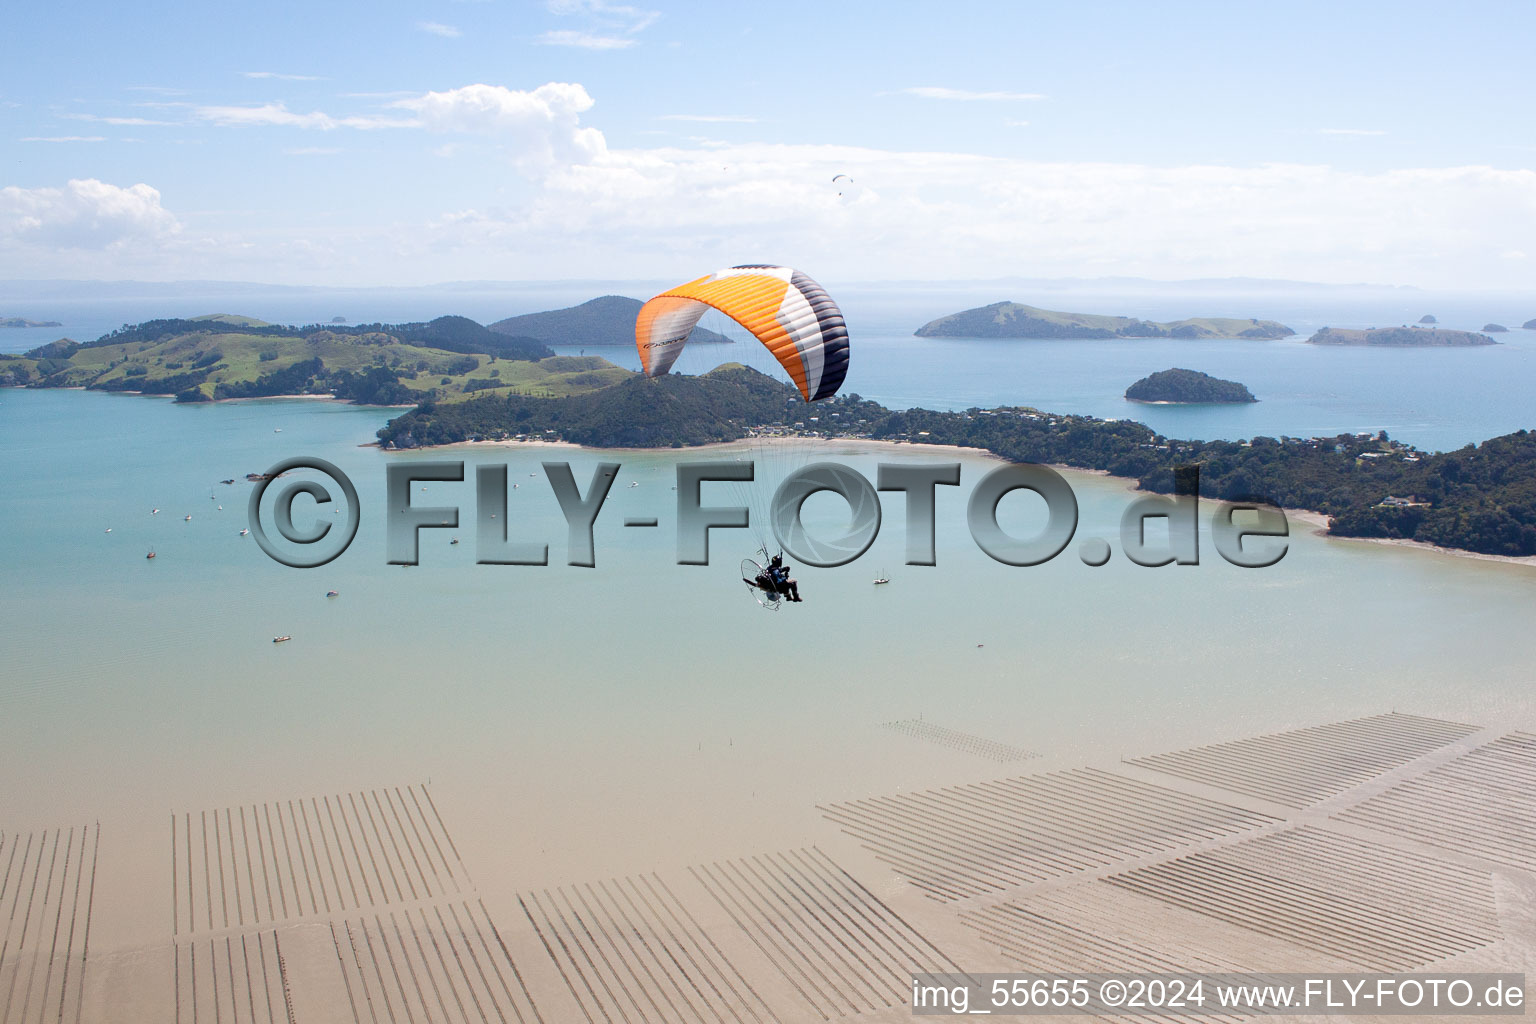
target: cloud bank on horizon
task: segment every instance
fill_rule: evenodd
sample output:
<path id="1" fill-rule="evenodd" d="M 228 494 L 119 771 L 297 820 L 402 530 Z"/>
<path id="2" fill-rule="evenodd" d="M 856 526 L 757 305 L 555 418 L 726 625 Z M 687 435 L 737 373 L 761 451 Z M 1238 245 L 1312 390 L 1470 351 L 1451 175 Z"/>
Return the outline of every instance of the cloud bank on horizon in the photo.
<path id="1" fill-rule="evenodd" d="M 1073 95 L 1071 81 L 943 84 L 933 74 L 829 95 L 825 111 L 757 100 L 749 87 L 647 99 L 633 75 L 614 75 L 602 62 L 627 59 L 657 75 L 688 55 L 690 43 L 659 39 L 663 13 L 595 0 L 551 0 L 544 28 L 530 23 L 520 40 L 547 65 L 567 61 L 580 77 L 475 82 L 428 89 L 384 89 L 346 68 L 281 62 L 283 70 L 230 71 L 213 87 L 115 84 L 94 103 L 18 95 L 0 72 L 0 131 L 10 130 L 18 160 L 0 171 L 0 277 L 223 278 L 295 283 L 399 284 L 458 279 L 675 277 L 734 262 L 767 259 L 812 267 L 822 279 L 1140 276 L 1167 279 L 1246 276 L 1341 282 L 1366 280 L 1436 287 L 1530 287 L 1536 255 L 1536 147 L 1504 146 L 1504 160 L 1467 160 L 1422 146 L 1400 161 L 1362 155 L 1361 147 L 1399 145 L 1397 127 L 1350 110 L 1300 128 L 1265 158 L 1188 156 L 1080 136 L 1054 146 L 1030 138 L 1039 127 L 1062 134 L 1054 107 Z M 425 47 L 472 45 L 468 5 L 455 10 L 455 26 L 421 20 L 402 26 Z M 869 123 L 850 129 L 834 118 L 862 113 Z M 83 121 L 102 135 L 57 130 Z M 1184 127 L 1216 123 L 1204 114 Z"/>

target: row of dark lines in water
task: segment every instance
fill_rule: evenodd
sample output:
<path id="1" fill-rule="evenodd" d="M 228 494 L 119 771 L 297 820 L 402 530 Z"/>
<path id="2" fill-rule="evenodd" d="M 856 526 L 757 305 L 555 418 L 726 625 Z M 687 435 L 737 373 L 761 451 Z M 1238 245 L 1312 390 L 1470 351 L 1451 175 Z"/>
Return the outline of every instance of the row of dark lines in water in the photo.
<path id="1" fill-rule="evenodd" d="M 1340 793 L 1478 731 L 1474 726 L 1394 712 L 1389 714 L 1278 733 L 1135 759 L 1130 764 L 1299 809 Z"/>
<path id="2" fill-rule="evenodd" d="M 330 929 L 354 1024 L 466 1024 L 477 1019 L 483 1024 L 520 1024 L 543 1024 L 543 1019 L 502 937 L 479 899 L 473 908 L 468 901 L 447 902 L 427 907 L 393 909 L 367 917 L 330 922 Z"/>
<path id="3" fill-rule="evenodd" d="M 1536 870 L 1536 734 L 1515 732 L 1462 755 L 1418 777 L 1403 781 L 1387 790 L 1333 816 L 1337 819 L 1408 838 L 1437 848 L 1528 871 Z M 1446 820 L 1454 820 L 1454 827 L 1447 827 Z"/>
<path id="4" fill-rule="evenodd" d="M 213 1022 L 220 1024 L 227 1019 L 233 1024 L 281 1024 L 296 1024 L 286 964 L 276 929 L 186 941 L 173 946 L 173 976 L 176 1024 L 210 1019 L 208 1011 L 199 1009 L 205 1003 L 211 1003 Z M 200 958 L 199 951 L 206 942 L 206 952 Z M 206 974 L 200 989 L 198 980 Z"/>
<path id="5" fill-rule="evenodd" d="M 318 797 L 171 815 L 173 938 L 201 930 L 238 929 L 300 917 L 331 914 L 459 894 L 471 882 L 426 785 Z"/>
<path id="6" fill-rule="evenodd" d="M 1054 877 L 1109 866 L 1121 860 L 1150 855 L 1272 824 L 1279 819 L 1095 769 L 1079 769 L 822 806 L 821 812 L 936 901 L 960 900 Z"/>
<path id="7" fill-rule="evenodd" d="M 724 1023 L 731 1020 L 768 1024 L 779 1020 L 765 1001 L 658 875 L 652 874 L 520 895 L 519 904 L 588 1024 L 657 1019 Z M 657 973 L 671 981 L 671 990 L 657 982 Z"/>
<path id="8" fill-rule="evenodd" d="M 958 966 L 899 915 L 818 849 L 800 849 L 696 866 L 674 886 L 655 873 L 526 893 L 518 898 L 525 915 L 588 1024 L 638 1024 L 658 1020 L 712 1024 L 775 1024 L 816 1014 L 822 1021 L 904 1005 L 914 971 L 960 971 Z M 710 900 L 751 946 L 739 965 L 700 924 L 689 901 Z"/>
<path id="9" fill-rule="evenodd" d="M 1004 743 L 969 734 L 920 719 L 906 719 L 882 723 L 883 728 L 917 739 L 992 761 L 1006 763 L 1026 760 L 1037 756 L 1029 751 Z"/>
<path id="10" fill-rule="evenodd" d="M 0 988 L 4 988 L 4 1001 L 0 1005 L 0 1024 L 28 1024 L 81 1019 L 99 848 L 99 824 L 38 832 L 0 832 L 0 861 L 6 866 L 0 880 L 0 913 L 3 917 L 3 936 L 0 940 Z"/>
<path id="11" fill-rule="evenodd" d="M 825 1019 L 906 1004 L 913 972 L 960 972 L 959 966 L 822 852 L 814 849 L 728 861 L 691 869 L 692 874 L 805 1001 Z"/>
<path id="12" fill-rule="evenodd" d="M 1365 970 L 1389 972 L 1409 970 L 1490 944 L 1498 938 L 1491 881 L 1486 873 L 1316 828 L 1301 826 L 1113 875 L 1105 882 L 1243 929 L 1288 942 Z"/>

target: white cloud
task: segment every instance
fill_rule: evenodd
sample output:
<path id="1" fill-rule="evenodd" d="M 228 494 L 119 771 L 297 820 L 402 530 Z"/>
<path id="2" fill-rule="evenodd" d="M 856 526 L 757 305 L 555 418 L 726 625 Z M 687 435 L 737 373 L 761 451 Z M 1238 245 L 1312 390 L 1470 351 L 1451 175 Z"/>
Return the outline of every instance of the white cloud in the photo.
<path id="1" fill-rule="evenodd" d="M 544 45 L 563 46 L 596 50 L 606 50 L 623 49 L 635 45 L 636 40 L 622 37 L 599 35 L 583 31 L 569 30 L 552 30 L 542 34 L 537 41 Z"/>
<path id="2" fill-rule="evenodd" d="M 909 87 L 900 91 L 905 94 L 930 99 L 965 101 L 1028 101 L 1044 99 L 1044 94 L 997 91 L 974 91 L 942 87 L 932 86 L 928 87 Z"/>
<path id="3" fill-rule="evenodd" d="M 245 71 L 240 73 L 243 77 L 251 79 L 267 79 L 289 81 L 319 81 L 324 80 L 322 76 L 283 73 L 268 71 Z"/>
<path id="4" fill-rule="evenodd" d="M 161 206 L 160 192 L 144 183 L 124 188 L 92 179 L 73 179 L 64 188 L 0 188 L 0 246 L 26 245 L 55 249 L 99 249 L 167 238 L 181 230 L 176 217 Z"/>
<path id="5" fill-rule="evenodd" d="M 62 143 L 80 142 L 93 143 L 107 141 L 101 136 L 30 136 L 21 138 L 17 141 L 26 142 Z"/>
<path id="6" fill-rule="evenodd" d="M 106 116 L 83 113 L 65 113 L 63 117 L 69 119 L 102 123 L 115 126 L 170 126 L 173 122 L 136 117 Z"/>
<path id="7" fill-rule="evenodd" d="M 416 23 L 416 28 L 420 31 L 446 38 L 457 38 L 463 33 L 456 27 L 436 22 L 425 21 Z"/>
<path id="8" fill-rule="evenodd" d="M 595 50 L 612 50 L 629 48 L 638 41 L 634 38 L 661 17 L 658 12 L 622 4 L 611 4 L 598 0 L 547 0 L 547 10 L 556 15 L 578 17 L 586 23 L 585 28 L 578 30 L 552 30 L 544 33 L 536 40 L 543 45 L 567 46 Z"/>
<path id="9" fill-rule="evenodd" d="M 1029 126 L 1031 122 L 1027 120 L 1009 119 L 1005 119 L 1004 124 L 1009 127 L 1025 127 Z"/>
<path id="10" fill-rule="evenodd" d="M 757 123 L 757 118 L 746 115 L 709 115 L 671 114 L 669 115 L 660 115 L 657 119 L 671 121 L 713 123 Z"/>
<path id="11" fill-rule="evenodd" d="M 525 163 L 543 165 L 591 160 L 606 152 L 606 144 L 600 131 L 579 126 L 579 116 L 593 106 L 594 101 L 580 84 L 551 82 L 530 91 L 515 90 L 500 86 L 475 84 L 394 102 L 393 107 L 414 112 L 421 126 L 436 132 L 490 135 L 512 145 L 516 158 Z"/>
<path id="12" fill-rule="evenodd" d="M 1389 134 L 1385 131 L 1374 129 L 1334 128 L 1324 128 L 1319 130 L 1320 134 L 1329 135 L 1352 136 L 1383 136 Z"/>
<path id="13" fill-rule="evenodd" d="M 193 117 L 221 126 L 285 126 L 329 131 L 339 127 L 365 129 L 414 126 L 413 121 L 372 116 L 357 116 L 335 117 L 320 111 L 301 113 L 288 110 L 281 101 L 253 106 L 201 106 L 193 109 Z"/>

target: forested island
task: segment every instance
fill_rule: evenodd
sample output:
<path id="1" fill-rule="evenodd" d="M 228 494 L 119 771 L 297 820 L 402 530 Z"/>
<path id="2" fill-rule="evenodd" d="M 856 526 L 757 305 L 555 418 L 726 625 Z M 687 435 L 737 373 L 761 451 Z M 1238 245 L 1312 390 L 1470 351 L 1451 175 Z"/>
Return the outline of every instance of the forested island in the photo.
<path id="1" fill-rule="evenodd" d="M 488 325 L 491 331 L 531 338 L 548 345 L 593 347 L 614 346 L 628 347 L 635 345 L 635 326 L 638 313 L 643 304 L 641 300 L 617 295 L 597 297 L 573 307 L 506 318 Z M 731 339 L 716 332 L 699 327 L 689 336 L 689 344 L 708 344 L 731 343 Z"/>
<path id="2" fill-rule="evenodd" d="M 178 402 L 194 402 L 289 395 L 322 395 L 365 404 L 410 405 L 478 393 L 515 390 L 548 396 L 572 394 L 607 386 L 629 373 L 598 357 L 557 357 L 542 341 L 492 331 L 468 318 L 449 316 L 423 323 L 287 326 L 230 314 L 212 314 L 190 319 L 160 319 L 127 326 L 84 345 L 66 337 L 17 356 L 0 355 L 0 386 L 73 387 L 174 396 Z"/>
<path id="3" fill-rule="evenodd" d="M 1437 328 L 1403 327 L 1355 330 L 1324 327 L 1308 339 L 1307 343 L 1321 345 L 1400 347 L 1451 347 L 1493 345 L 1499 343 L 1481 333 Z"/>
<path id="4" fill-rule="evenodd" d="M 1214 377 L 1202 372 L 1179 368 L 1156 372 L 1132 384 L 1125 392 L 1126 399 L 1140 402 L 1181 404 L 1232 404 L 1258 402 L 1247 387 L 1240 383 Z"/>
<path id="5" fill-rule="evenodd" d="M 1486 333 L 1507 333 L 1509 328 L 1500 324 L 1491 322 L 1484 325 L 1481 330 Z"/>
<path id="6" fill-rule="evenodd" d="M 0 328 L 42 328 L 63 326 L 57 321 L 33 321 L 17 317 L 0 318 Z"/>
<path id="7" fill-rule="evenodd" d="M 1343 536 L 1409 539 L 1488 554 L 1518 556 L 1536 555 L 1536 433 L 1521 431 L 1448 453 L 1427 453 L 1389 439 L 1384 433 L 1317 438 L 1259 437 L 1243 442 L 1175 440 L 1132 421 L 1054 414 L 1020 406 L 944 413 L 920 409 L 894 411 L 852 393 L 807 407 L 792 387 L 743 366 L 726 366 L 699 377 L 671 375 L 650 379 L 635 374 L 600 392 L 547 399 L 514 393 L 423 405 L 389 422 L 378 434 L 384 448 L 410 448 L 475 440 L 530 439 L 561 440 L 602 448 L 673 447 L 735 440 L 759 434 L 867 439 L 980 448 L 1011 460 L 1067 465 L 1135 479 L 1141 489 L 1170 493 L 1176 466 L 1199 465 L 1202 495 L 1218 499 L 1256 499 L 1330 515 L 1330 533 Z"/>
<path id="8" fill-rule="evenodd" d="M 913 333 L 920 337 L 1071 339 L 1140 338 L 1200 339 L 1207 338 L 1276 339 L 1295 335 L 1293 330 L 1275 321 L 1252 319 L 1218 318 L 1195 318 L 1163 323 L 1128 317 L 1052 311 L 1014 302 L 1000 302 L 990 305 L 966 310 L 930 321 Z"/>

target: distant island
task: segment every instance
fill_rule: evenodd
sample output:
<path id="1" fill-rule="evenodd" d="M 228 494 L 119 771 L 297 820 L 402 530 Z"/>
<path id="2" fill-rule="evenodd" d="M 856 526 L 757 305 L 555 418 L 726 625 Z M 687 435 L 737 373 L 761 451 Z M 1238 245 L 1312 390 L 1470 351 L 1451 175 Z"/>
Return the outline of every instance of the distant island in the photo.
<path id="1" fill-rule="evenodd" d="M 1536 330 L 1536 317 L 1522 324 L 1522 329 Z"/>
<path id="2" fill-rule="evenodd" d="M 426 401 L 453 401 L 472 394 L 516 391 L 550 397 L 581 393 L 611 384 L 632 374 L 600 357 L 558 357 L 542 341 L 494 332 L 467 317 L 445 316 L 427 323 L 287 326 L 231 314 L 213 314 L 187 319 L 161 319 L 124 327 L 87 344 L 65 338 L 36 347 L 23 355 L 0 355 L 0 386 L 67 387 L 173 396 L 179 403 L 291 395 L 321 395 L 363 404 L 414 406 Z"/>
<path id="3" fill-rule="evenodd" d="M 0 318 L 0 328 L 42 328 L 63 326 L 59 321 L 34 321 L 16 317 Z"/>
<path id="4" fill-rule="evenodd" d="M 1194 318 L 1162 323 L 1127 317 L 1052 311 L 1014 302 L 999 302 L 990 305 L 966 310 L 930 321 L 913 333 L 920 337 L 1070 339 L 1155 338 L 1195 339 L 1210 338 L 1277 339 L 1295 335 L 1293 330 L 1275 321 L 1226 318 Z"/>
<path id="5" fill-rule="evenodd" d="M 1257 401 L 1246 386 L 1238 382 L 1217 378 L 1201 372 L 1182 368 L 1173 368 L 1154 373 L 1132 384 L 1125 392 L 1125 397 L 1132 401 L 1151 403 L 1192 404 L 1227 404 L 1250 403 Z"/>
<path id="6" fill-rule="evenodd" d="M 1325 327 L 1316 332 L 1306 343 L 1321 345 L 1398 347 L 1454 347 L 1491 345 L 1499 343 L 1480 333 L 1437 328 L 1400 327 L 1357 330 Z"/>
<path id="7" fill-rule="evenodd" d="M 1482 331 L 1486 333 L 1499 333 L 1508 332 L 1509 328 L 1503 325 L 1496 323 L 1489 323 L 1482 326 Z"/>
<path id="8" fill-rule="evenodd" d="M 489 324 L 491 331 L 536 339 L 546 345 L 594 347 L 615 346 L 632 348 L 635 344 L 635 324 L 642 300 L 609 294 L 572 307 L 511 317 Z M 697 327 L 690 337 L 689 344 L 730 344 L 732 339 L 713 331 Z"/>
<path id="9" fill-rule="evenodd" d="M 1420 324 L 1433 325 L 1438 323 L 1437 317 L 1427 314 L 1418 321 Z"/>

